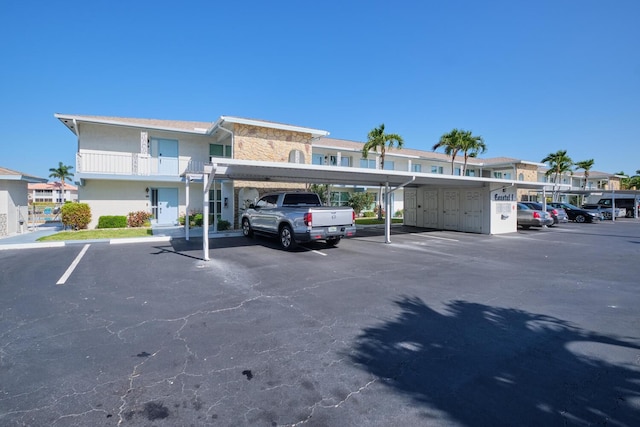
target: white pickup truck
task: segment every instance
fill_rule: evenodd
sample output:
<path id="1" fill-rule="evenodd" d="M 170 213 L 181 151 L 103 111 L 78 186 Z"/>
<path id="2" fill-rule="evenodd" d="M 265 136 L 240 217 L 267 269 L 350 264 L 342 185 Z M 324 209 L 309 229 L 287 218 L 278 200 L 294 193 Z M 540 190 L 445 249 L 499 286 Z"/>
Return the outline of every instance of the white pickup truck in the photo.
<path id="1" fill-rule="evenodd" d="M 254 232 L 277 236 L 282 247 L 287 250 L 295 248 L 298 243 L 320 240 L 324 240 L 328 246 L 334 246 L 344 237 L 353 237 L 356 232 L 354 210 L 349 207 L 324 207 L 317 193 L 301 192 L 281 192 L 266 194 L 253 204 L 242 214 L 241 223 L 244 236 L 253 238 Z"/>

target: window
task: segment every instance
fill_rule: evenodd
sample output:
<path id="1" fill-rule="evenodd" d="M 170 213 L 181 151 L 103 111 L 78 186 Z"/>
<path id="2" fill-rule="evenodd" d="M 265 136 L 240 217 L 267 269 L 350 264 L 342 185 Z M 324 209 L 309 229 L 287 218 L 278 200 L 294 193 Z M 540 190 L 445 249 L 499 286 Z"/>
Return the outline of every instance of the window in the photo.
<path id="1" fill-rule="evenodd" d="M 476 171 L 472 169 L 467 169 L 465 172 L 465 176 L 474 177 L 476 176 Z"/>
<path id="2" fill-rule="evenodd" d="M 363 168 L 376 169 L 376 160 L 372 159 L 360 159 L 360 167 Z"/>
<path id="3" fill-rule="evenodd" d="M 337 156 L 331 155 L 332 156 L 328 156 L 327 159 L 328 164 L 332 166 L 336 166 L 337 164 Z"/>
<path id="4" fill-rule="evenodd" d="M 210 148 L 209 152 L 210 156 L 215 157 L 222 157 L 231 158 L 231 146 L 227 145 L 217 144 L 210 144 Z"/>
<path id="5" fill-rule="evenodd" d="M 518 176 L 518 180 L 520 181 L 524 181 L 524 174 L 522 173 L 521 172 Z"/>
<path id="6" fill-rule="evenodd" d="M 277 200 L 278 196 L 277 194 L 275 195 L 268 195 L 263 197 L 256 203 L 256 207 L 263 208 L 275 208 L 277 205 Z"/>
<path id="7" fill-rule="evenodd" d="M 438 174 L 443 174 L 443 167 L 441 166 L 431 166 L 431 173 Z"/>
<path id="8" fill-rule="evenodd" d="M 209 204 L 210 214 L 213 215 L 215 211 L 219 220 L 221 217 L 222 206 L 221 202 L 222 194 L 221 189 L 211 189 L 209 192 L 209 196 L 210 200 Z"/>
<path id="9" fill-rule="evenodd" d="M 349 167 L 351 166 L 351 157 L 341 157 L 340 164 L 340 166 Z"/>
<path id="10" fill-rule="evenodd" d="M 395 168 L 395 162 L 393 161 L 388 161 L 388 160 L 384 162 L 384 170 L 394 170 Z"/>
<path id="11" fill-rule="evenodd" d="M 461 175 L 461 169 L 458 167 L 457 166 L 454 170 L 454 175 L 459 176 Z"/>
<path id="12" fill-rule="evenodd" d="M 312 164 L 317 165 L 324 165 L 324 156 L 321 154 L 313 154 L 312 157 Z"/>
<path id="13" fill-rule="evenodd" d="M 503 173 L 503 179 L 507 179 L 510 180 L 511 178 L 511 173 L 510 173 L 506 172 L 508 173 Z"/>
<path id="14" fill-rule="evenodd" d="M 350 197 L 350 193 L 348 192 L 331 192 L 331 206 L 347 206 Z"/>
<path id="15" fill-rule="evenodd" d="M 411 166 L 411 170 L 412 172 L 416 172 L 420 173 L 421 171 L 421 164 L 417 164 L 413 163 Z"/>
<path id="16" fill-rule="evenodd" d="M 300 150 L 295 149 L 290 151 L 289 156 L 289 163 L 300 163 L 304 164 L 305 160 L 304 153 Z"/>
<path id="17" fill-rule="evenodd" d="M 503 175 L 502 177 L 502 172 L 493 172 L 493 177 L 497 179 L 502 179 Z"/>

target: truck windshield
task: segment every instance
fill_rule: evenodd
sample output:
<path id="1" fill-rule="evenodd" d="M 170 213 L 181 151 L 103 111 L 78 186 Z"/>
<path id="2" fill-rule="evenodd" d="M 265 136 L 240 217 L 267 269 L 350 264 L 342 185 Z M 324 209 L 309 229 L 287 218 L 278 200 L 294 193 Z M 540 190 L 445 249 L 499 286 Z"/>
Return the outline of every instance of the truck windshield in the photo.
<path id="1" fill-rule="evenodd" d="M 316 207 L 321 205 L 320 201 L 317 195 L 313 193 L 301 193 L 299 194 L 294 193 L 290 194 L 286 194 L 283 201 L 283 206 L 312 206 Z"/>

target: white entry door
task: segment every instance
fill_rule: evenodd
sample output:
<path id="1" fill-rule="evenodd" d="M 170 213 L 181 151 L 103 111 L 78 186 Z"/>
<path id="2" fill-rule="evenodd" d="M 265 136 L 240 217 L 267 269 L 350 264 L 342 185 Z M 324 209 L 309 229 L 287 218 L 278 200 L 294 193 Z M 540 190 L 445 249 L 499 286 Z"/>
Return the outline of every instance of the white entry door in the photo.
<path id="1" fill-rule="evenodd" d="M 423 207 L 423 227 L 430 228 L 439 228 L 440 226 L 438 220 L 439 220 L 438 209 L 438 190 L 424 190 L 423 193 L 424 206 Z"/>
<path id="2" fill-rule="evenodd" d="M 478 190 L 465 190 L 464 210 L 463 221 L 463 231 L 478 233 L 482 233 L 483 212 L 482 205 L 482 192 Z"/>
<path id="3" fill-rule="evenodd" d="M 416 226 L 417 224 L 416 220 L 417 208 L 417 193 L 415 189 L 405 189 L 404 194 L 404 224 L 410 226 Z"/>
<path id="4" fill-rule="evenodd" d="M 443 228 L 446 230 L 459 230 L 459 191 L 455 190 L 445 190 L 444 193 L 443 220 Z"/>

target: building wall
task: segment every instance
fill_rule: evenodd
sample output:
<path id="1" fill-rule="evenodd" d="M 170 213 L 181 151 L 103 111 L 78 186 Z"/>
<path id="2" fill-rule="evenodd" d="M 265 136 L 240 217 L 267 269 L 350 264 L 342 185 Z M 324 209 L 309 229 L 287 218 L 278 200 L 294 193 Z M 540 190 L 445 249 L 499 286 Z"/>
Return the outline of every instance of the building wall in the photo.
<path id="1" fill-rule="evenodd" d="M 23 218 L 26 222 L 27 218 L 28 194 L 28 190 L 27 183 L 23 181 L 16 181 L 2 180 L 0 183 L 0 236 L 4 236 L 14 234 L 21 230 L 19 223 L 20 218 L 19 209 L 22 213 Z"/>
<path id="2" fill-rule="evenodd" d="M 311 134 L 238 124 L 234 124 L 234 159 L 288 163 L 291 150 L 300 150 L 304 156 L 304 164 L 311 164 L 312 156 Z M 271 188 L 304 189 L 306 184 L 288 183 L 283 183 L 244 181 L 236 181 L 235 186 L 240 188 L 245 187 L 254 187 L 265 190 Z M 261 194 L 266 191 L 261 190 Z"/>
<path id="3" fill-rule="evenodd" d="M 141 153 L 141 135 L 142 129 L 96 124 L 83 124 L 80 129 L 80 153 L 85 152 L 137 153 Z M 209 144 L 220 142 L 214 136 L 152 130 L 147 130 L 148 139 L 163 139 L 178 140 L 178 152 L 182 172 L 189 160 L 204 162 L 209 162 Z"/>
<path id="4" fill-rule="evenodd" d="M 520 163 L 516 165 L 516 175 L 513 179 L 519 181 L 538 182 L 538 166 Z M 519 189 L 517 191 L 517 200 L 520 201 L 525 200 L 525 196 L 532 195 L 531 190 Z M 522 174 L 522 180 L 520 178 Z"/>

